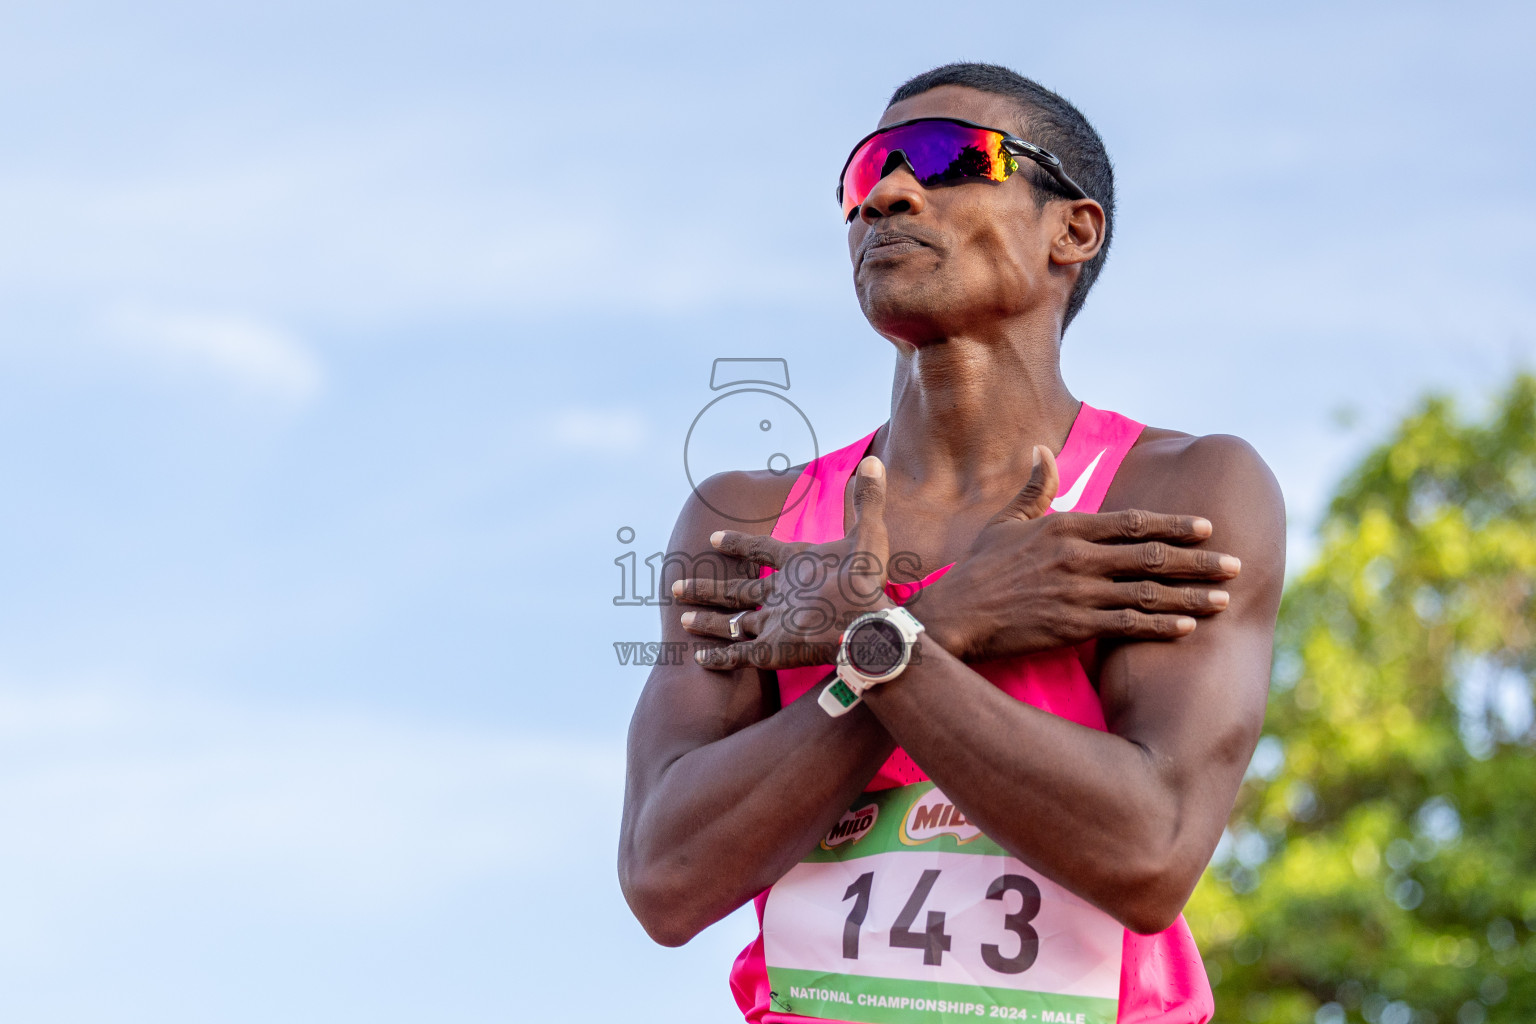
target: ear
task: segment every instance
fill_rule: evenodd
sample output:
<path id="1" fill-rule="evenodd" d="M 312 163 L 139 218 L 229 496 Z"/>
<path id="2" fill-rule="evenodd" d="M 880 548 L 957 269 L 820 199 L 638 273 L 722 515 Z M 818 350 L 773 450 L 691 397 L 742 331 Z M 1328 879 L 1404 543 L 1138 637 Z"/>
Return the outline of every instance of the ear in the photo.
<path id="1" fill-rule="evenodd" d="M 1059 203 L 1058 231 L 1052 241 L 1050 257 L 1053 264 L 1067 266 L 1084 263 L 1092 259 L 1102 247 L 1104 239 L 1105 217 L 1102 207 L 1092 198 Z"/>

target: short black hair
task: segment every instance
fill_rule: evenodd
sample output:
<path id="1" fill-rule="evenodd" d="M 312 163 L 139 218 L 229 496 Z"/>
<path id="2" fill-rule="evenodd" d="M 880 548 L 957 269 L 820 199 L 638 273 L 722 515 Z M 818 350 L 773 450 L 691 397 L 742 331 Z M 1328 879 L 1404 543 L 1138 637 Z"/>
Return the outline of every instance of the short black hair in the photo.
<path id="1" fill-rule="evenodd" d="M 958 85 L 1011 98 L 1020 105 L 1025 138 L 1058 156 L 1066 172 L 1105 210 L 1104 243 L 1093 259 L 1083 264 L 1065 311 L 1063 331 L 1081 309 L 1107 258 L 1113 231 L 1115 208 L 1113 167 L 1102 139 L 1083 114 L 1063 97 L 1030 79 L 1000 65 L 964 62 L 947 64 L 911 78 L 894 92 L 887 107 L 943 85 Z M 1029 177 L 1038 206 L 1066 195 L 1057 183 L 1036 167 Z"/>

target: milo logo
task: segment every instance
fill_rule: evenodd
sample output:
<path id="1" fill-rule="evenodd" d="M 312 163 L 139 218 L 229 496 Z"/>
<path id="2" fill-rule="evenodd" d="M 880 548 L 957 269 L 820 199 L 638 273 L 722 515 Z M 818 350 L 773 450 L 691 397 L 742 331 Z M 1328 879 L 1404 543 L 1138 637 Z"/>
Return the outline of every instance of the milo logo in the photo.
<path id="1" fill-rule="evenodd" d="M 873 827 L 878 815 L 878 805 L 872 804 L 845 812 L 837 823 L 820 843 L 823 850 L 830 850 L 840 845 L 855 843 L 866 835 Z"/>
<path id="2" fill-rule="evenodd" d="M 915 845 L 930 841 L 944 834 L 953 835 L 959 843 L 967 842 L 982 835 L 980 828 L 966 820 L 962 812 L 939 789 L 935 788 L 925 793 L 911 806 L 902 823 L 899 840 L 908 845 Z"/>

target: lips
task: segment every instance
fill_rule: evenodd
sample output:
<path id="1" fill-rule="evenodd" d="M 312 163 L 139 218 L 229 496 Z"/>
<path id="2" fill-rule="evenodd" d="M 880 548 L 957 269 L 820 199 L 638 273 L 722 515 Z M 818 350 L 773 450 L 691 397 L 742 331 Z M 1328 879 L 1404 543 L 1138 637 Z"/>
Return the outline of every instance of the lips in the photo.
<path id="1" fill-rule="evenodd" d="M 908 234 L 889 232 L 881 232 L 868 234 L 859 248 L 859 259 L 860 263 L 870 258 L 892 257 L 929 247 L 927 243 L 916 237 Z"/>

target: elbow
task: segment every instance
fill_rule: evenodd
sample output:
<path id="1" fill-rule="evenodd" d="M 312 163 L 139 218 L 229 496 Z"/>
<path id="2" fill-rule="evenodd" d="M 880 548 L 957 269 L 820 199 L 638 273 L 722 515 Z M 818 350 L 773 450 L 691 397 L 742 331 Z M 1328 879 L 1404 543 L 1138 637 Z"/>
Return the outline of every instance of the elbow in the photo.
<path id="1" fill-rule="evenodd" d="M 649 937 L 662 946 L 678 947 L 687 943 L 709 924 L 688 902 L 686 887 L 667 883 L 662 872 L 655 869 L 640 869 L 621 863 L 619 872 L 621 889 L 632 912 Z"/>
<path id="2" fill-rule="evenodd" d="M 1184 822 L 1177 803 L 1165 813 L 1143 816 L 1135 830 L 1122 836 L 1114 859 L 1100 862 L 1108 898 L 1099 905 L 1133 933 L 1145 936 L 1160 934 L 1176 924 L 1204 870 L 1211 851 L 1199 847 L 1200 838 Z"/>
<path id="3" fill-rule="evenodd" d="M 651 939 L 660 945 L 673 948 L 683 946 L 704 929 L 684 916 L 662 904 L 630 898 L 630 906 L 640 924 Z"/>
<path id="4" fill-rule="evenodd" d="M 1122 891 L 1108 910 L 1128 931 L 1145 936 L 1156 935 L 1170 928 L 1178 919 L 1187 901 L 1189 891 L 1165 878 L 1140 879 L 1131 887 Z"/>
<path id="5" fill-rule="evenodd" d="M 1182 910 L 1183 904 L 1172 905 L 1166 901 L 1139 901 L 1124 908 L 1117 918 L 1131 932 L 1144 936 L 1156 935 L 1166 930 L 1174 924 Z"/>
<path id="6" fill-rule="evenodd" d="M 1142 870 L 1138 870 L 1119 880 L 1111 907 L 1105 908 L 1130 931 L 1140 935 L 1154 935 L 1167 930 L 1177 921 L 1198 879 L 1198 873 L 1191 879 L 1188 872 L 1177 866 L 1162 866 L 1148 865 Z"/>

